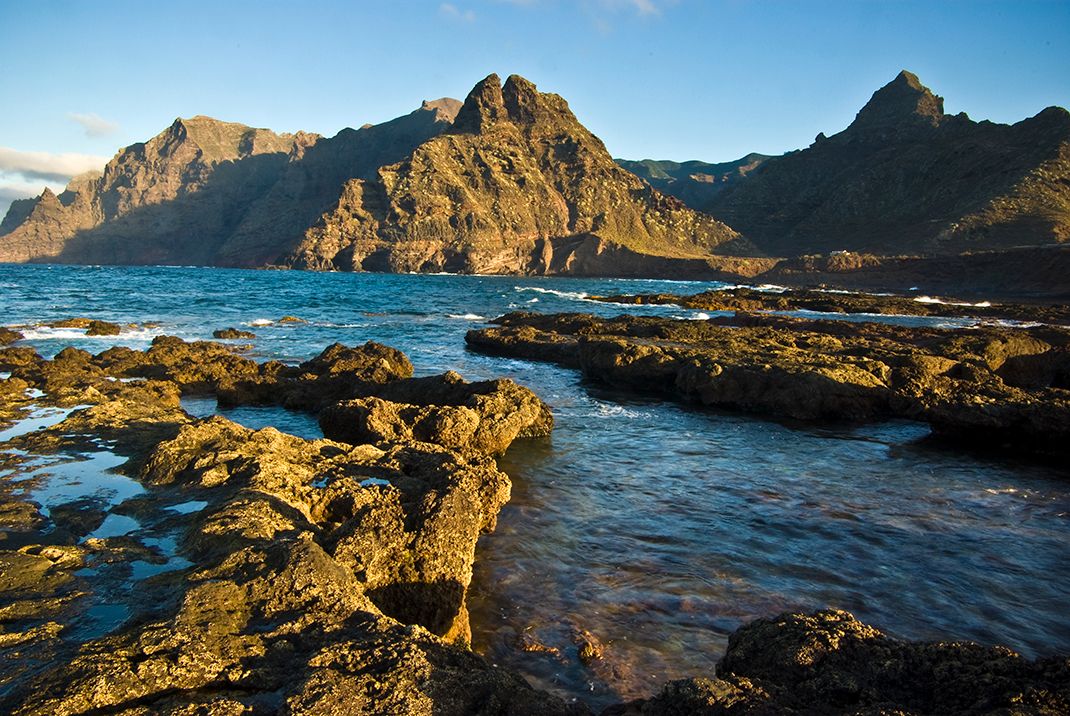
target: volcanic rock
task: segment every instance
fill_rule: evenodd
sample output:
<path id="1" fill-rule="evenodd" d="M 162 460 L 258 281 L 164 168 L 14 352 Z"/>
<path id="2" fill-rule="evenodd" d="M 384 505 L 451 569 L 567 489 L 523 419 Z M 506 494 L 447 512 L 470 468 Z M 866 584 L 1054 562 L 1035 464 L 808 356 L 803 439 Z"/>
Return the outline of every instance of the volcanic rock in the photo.
<path id="1" fill-rule="evenodd" d="M 929 421 L 936 433 L 986 449 L 1005 447 L 1026 452 L 1064 454 L 1070 442 L 1070 387 L 1064 382 L 1070 373 L 1070 330 L 1052 327 L 1018 328 L 980 328 L 966 332 L 950 329 L 900 327 L 886 324 L 804 319 L 754 314 L 694 321 L 631 317 L 604 319 L 582 314 L 547 315 L 514 313 L 495 320 L 497 327 L 468 332 L 466 339 L 471 348 L 494 354 L 553 361 L 582 369 L 587 377 L 638 391 L 656 391 L 705 405 L 804 420 L 867 420 L 902 417 Z"/>
<path id="2" fill-rule="evenodd" d="M 1030 661 L 1005 648 L 957 642 L 947 643 L 900 642 L 842 611 L 829 610 L 810 614 L 784 614 L 773 619 L 760 619 L 740 628 L 730 637 L 728 649 L 717 668 L 717 677 L 672 682 L 655 698 L 605 710 L 606 715 L 642 714 L 647 716 L 776 713 L 869 714 L 901 713 L 918 714 L 1060 714 L 1070 708 L 1070 663 L 1064 657 Z"/>
<path id="3" fill-rule="evenodd" d="M 226 340 L 241 339 L 255 339 L 257 334 L 247 331 L 238 329 L 231 327 L 226 328 L 213 331 L 213 338 Z"/>
<path id="4" fill-rule="evenodd" d="M 457 373 L 449 372 L 440 376 L 395 381 L 376 388 L 374 397 L 339 402 L 321 412 L 319 420 L 325 436 L 354 444 L 393 442 L 411 440 L 434 443 L 447 447 L 494 455 L 503 453 L 516 438 L 548 436 L 553 428 L 552 414 L 535 394 L 509 380 L 501 380 L 467 383 Z"/>
<path id="5" fill-rule="evenodd" d="M 890 83 L 876 92 L 847 129 L 816 142 L 807 149 L 766 160 L 760 167 L 715 196 L 705 209 L 741 232 L 767 253 L 784 256 L 850 251 L 889 256 L 951 254 L 1065 242 L 1070 236 L 1070 112 L 1050 106 L 1035 116 L 1010 126 L 970 120 L 964 113 L 953 116 L 943 113 L 943 101 L 905 70 Z"/>
<path id="6" fill-rule="evenodd" d="M 490 75 L 472 90 L 449 131 L 421 145 L 405 161 L 380 168 L 376 179 L 348 181 L 337 206 L 309 231 L 288 262 L 295 267 L 406 271 L 451 271 L 493 273 L 631 274 L 639 266 L 669 265 L 666 259 L 691 260 L 709 270 L 704 261 L 712 252 L 737 254 L 751 248 L 729 228 L 666 197 L 615 164 L 600 141 L 578 123 L 562 97 L 538 92 L 533 84 L 514 74 L 502 86 L 497 75 Z M 662 264 L 644 260 L 656 256 Z"/>

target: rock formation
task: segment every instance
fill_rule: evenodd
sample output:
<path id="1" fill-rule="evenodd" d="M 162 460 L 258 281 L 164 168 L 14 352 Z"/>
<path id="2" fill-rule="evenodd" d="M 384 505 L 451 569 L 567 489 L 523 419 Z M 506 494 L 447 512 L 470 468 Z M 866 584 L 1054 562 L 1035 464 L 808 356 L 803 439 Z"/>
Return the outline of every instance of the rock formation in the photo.
<path id="1" fill-rule="evenodd" d="M 582 369 L 586 377 L 629 389 L 660 392 L 704 405 L 803 420 L 868 420 L 898 417 L 928 421 L 937 435 L 983 449 L 1005 448 L 1028 453 L 1065 455 L 1070 442 L 1070 330 L 1048 326 L 1008 329 L 983 327 L 967 332 L 952 329 L 910 328 L 885 324 L 791 318 L 785 316 L 738 313 L 730 317 L 693 321 L 623 316 L 605 320 L 585 314 L 544 315 L 514 312 L 495 320 L 499 327 L 470 331 L 465 338 L 473 349 L 495 354 L 556 362 Z"/>
<path id="2" fill-rule="evenodd" d="M 744 180 L 726 187 L 705 208 L 773 255 L 790 256 L 848 250 L 883 255 L 950 254 L 1062 242 L 1070 237 L 1070 112 L 1050 106 L 1035 116 L 1009 126 L 944 114 L 942 99 L 923 86 L 915 75 L 905 71 L 875 93 L 848 128 L 827 138 L 823 134 L 807 149 L 767 160 Z"/>
<path id="3" fill-rule="evenodd" d="M 972 303 L 914 293 L 910 295 L 878 294 L 806 289 L 778 290 L 762 290 L 745 287 L 735 287 L 708 291 L 692 295 L 658 294 L 643 294 L 588 296 L 589 300 L 628 305 L 673 305 L 705 311 L 810 311 L 826 313 L 931 316 L 1036 322 L 1070 325 L 1070 306 L 1063 304 L 1033 304 L 980 302 Z"/>
<path id="4" fill-rule="evenodd" d="M 387 346 L 332 347 L 290 371 L 243 358 L 223 344 L 161 338 L 146 352 L 114 347 L 95 356 L 69 347 L 47 361 L 23 345 L 0 350 L 0 426 L 43 404 L 74 409 L 60 423 L 10 438 L 0 457 L 0 709 L 23 716 L 51 714 L 415 713 L 426 714 L 591 714 L 582 701 L 567 704 L 468 650 L 466 595 L 479 534 L 494 528 L 498 511 L 509 496 L 510 482 L 488 455 L 501 440 L 549 431 L 549 412 L 533 395 L 508 381 L 468 384 L 454 374 L 412 380 L 408 358 Z M 1002 647 L 899 642 L 841 611 L 761 619 L 737 630 L 715 674 L 671 683 L 649 699 L 609 707 L 606 715 L 704 713 L 1065 713 L 1070 703 L 1070 667 L 1065 657 L 1029 661 Z M 251 430 L 218 416 L 194 420 L 179 405 L 181 392 L 217 391 L 245 380 L 306 394 L 308 404 L 361 390 L 403 410 L 375 445 L 298 438 L 270 428 Z M 111 484 L 85 486 L 87 497 L 46 507 L 30 499 L 55 470 L 105 446 L 129 461 L 117 469 L 138 489 L 110 500 Z M 986 343 L 983 336 L 965 339 L 1013 382 L 1036 379 L 1037 344 Z M 450 420 L 437 432 L 422 418 L 408 423 L 403 414 L 411 407 L 470 410 L 489 439 L 455 448 Z M 598 664 L 603 646 L 582 630 L 576 634 L 581 659 Z M 114 518 L 136 519 L 137 527 L 118 537 L 100 528 Z M 78 469 L 79 485 L 98 469 Z M 124 616 L 113 622 L 100 619 L 117 611 Z"/>
<path id="5" fill-rule="evenodd" d="M 733 714 L 1045 714 L 1053 716 L 1070 709 L 1070 663 L 1060 657 L 1029 662 L 1007 649 L 967 643 L 927 643 L 899 641 L 841 611 L 829 610 L 811 614 L 784 614 L 772 619 L 760 619 L 737 630 L 730 638 L 727 653 L 718 664 L 716 677 L 672 681 L 654 698 L 607 709 L 603 716 L 667 716 L 686 713 L 698 716 L 729 716 Z"/>
<path id="6" fill-rule="evenodd" d="M 0 261 L 45 261 L 123 264 L 180 264 L 346 270 L 641 275 L 710 274 L 713 253 L 755 253 L 753 247 L 720 222 L 689 209 L 617 166 L 599 141 L 576 120 L 561 97 L 537 92 L 533 84 L 514 75 L 504 85 L 493 75 L 477 85 L 464 105 L 448 98 L 427 103 L 409 115 L 382 124 L 344 130 L 330 140 L 303 133 L 284 135 L 201 117 L 181 120 L 149 142 L 128 147 L 109 162 L 102 175 L 77 178 L 60 196 L 46 190 L 38 199 L 13 205 L 0 230 Z"/>
<path id="7" fill-rule="evenodd" d="M 733 230 L 666 197 L 615 164 L 600 141 L 578 123 L 562 97 L 538 92 L 533 84 L 515 75 L 503 84 L 492 74 L 472 89 L 450 130 L 418 147 L 405 161 L 380 168 L 377 179 L 348 181 L 337 206 L 312 228 L 287 263 L 298 267 L 404 271 L 450 271 L 496 273 L 628 274 L 658 269 L 643 258 L 692 260 L 701 263 L 714 251 L 736 253 L 751 249 Z"/>

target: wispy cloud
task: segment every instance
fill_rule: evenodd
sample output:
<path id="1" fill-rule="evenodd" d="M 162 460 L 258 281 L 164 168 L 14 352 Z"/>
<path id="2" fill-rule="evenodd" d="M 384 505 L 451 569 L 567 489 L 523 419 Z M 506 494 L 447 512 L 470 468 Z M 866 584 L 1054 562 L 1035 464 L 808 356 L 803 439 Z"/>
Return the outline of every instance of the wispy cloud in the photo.
<path id="1" fill-rule="evenodd" d="M 65 182 L 74 176 L 90 170 L 101 170 L 108 161 L 108 157 L 71 153 L 56 154 L 44 152 L 26 152 L 0 146 L 0 174 L 19 174 L 26 180 L 38 180 L 46 182 Z"/>
<path id="2" fill-rule="evenodd" d="M 660 8 L 654 0 L 600 0 L 601 4 L 611 10 L 624 9 L 630 9 L 640 16 L 657 15 L 661 12 Z"/>
<path id="3" fill-rule="evenodd" d="M 82 126 L 87 137 L 94 138 L 106 137 L 114 133 L 119 129 L 118 124 L 105 119 L 94 113 L 80 113 L 70 112 L 67 116 L 71 120 Z"/>
<path id="4" fill-rule="evenodd" d="M 462 10 L 452 3 L 442 3 L 439 7 L 439 12 L 440 16 L 457 21 L 469 22 L 474 22 L 476 18 L 475 12 L 470 9 Z"/>

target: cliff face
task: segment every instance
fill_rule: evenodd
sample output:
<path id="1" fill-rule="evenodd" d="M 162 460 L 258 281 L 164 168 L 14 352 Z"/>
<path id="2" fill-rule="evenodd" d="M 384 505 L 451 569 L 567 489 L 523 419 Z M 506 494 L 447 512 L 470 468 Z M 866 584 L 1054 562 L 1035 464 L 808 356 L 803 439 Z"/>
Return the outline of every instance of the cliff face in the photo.
<path id="1" fill-rule="evenodd" d="M 915 76 L 905 71 L 875 94 L 846 130 L 827 138 L 822 135 L 807 149 L 769 160 L 743 180 L 725 188 L 704 208 L 736 228 L 763 249 L 776 255 L 788 256 L 845 249 L 881 254 L 948 254 L 1062 242 L 1070 238 L 1070 112 L 1052 107 L 1031 118 L 1010 126 L 944 114 L 942 99 L 923 86 Z"/>
<path id="2" fill-rule="evenodd" d="M 754 249 L 726 226 L 663 195 L 613 162 L 601 142 L 582 127 L 559 96 L 538 93 L 533 84 L 514 76 L 503 86 L 493 74 L 475 88 L 464 104 L 448 98 L 426 103 L 415 112 L 383 124 L 344 130 L 330 140 L 307 134 L 283 135 L 201 117 L 180 121 L 149 142 L 126 148 L 107 165 L 103 175 L 78 179 L 58 198 L 50 192 L 12 208 L 0 237 L 0 260 L 130 264 L 171 263 L 257 267 L 281 265 L 308 269 L 402 271 L 461 271 L 502 273 L 701 274 L 713 271 L 711 253 L 754 253 Z"/>
<path id="3" fill-rule="evenodd" d="M 710 217 L 693 212 L 616 165 L 601 142 L 576 120 L 564 99 L 540 92 L 528 81 L 513 75 L 503 86 L 493 74 L 473 88 L 449 131 L 423 144 L 402 161 L 381 167 L 375 176 L 348 180 L 335 207 L 321 218 L 285 262 L 294 267 L 319 269 L 507 273 L 640 273 L 662 260 L 692 259 L 702 262 L 714 251 L 729 253 L 753 250 L 736 232 Z"/>
<path id="4" fill-rule="evenodd" d="M 239 222 L 244 208 L 271 185 L 291 154 L 315 143 L 316 134 L 279 135 L 269 131 L 202 117 L 176 120 L 169 128 L 146 143 L 132 145 L 119 152 L 105 167 L 103 174 L 77 176 L 59 197 L 46 190 L 22 222 L 5 221 L 6 234 L 0 235 L 0 261 L 50 260 L 72 263 L 148 264 L 153 263 L 209 264 L 222 237 Z"/>

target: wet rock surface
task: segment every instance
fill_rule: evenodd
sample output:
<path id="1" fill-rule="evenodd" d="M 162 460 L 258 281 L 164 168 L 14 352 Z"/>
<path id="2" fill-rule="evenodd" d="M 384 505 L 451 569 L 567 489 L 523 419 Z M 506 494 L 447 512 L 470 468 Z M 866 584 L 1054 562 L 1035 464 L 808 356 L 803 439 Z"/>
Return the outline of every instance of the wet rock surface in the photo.
<path id="1" fill-rule="evenodd" d="M 897 641 L 843 611 L 828 610 L 812 614 L 785 614 L 773 619 L 759 619 L 733 633 L 726 654 L 718 665 L 716 678 L 691 679 L 669 683 L 655 698 L 605 710 L 607 715 L 644 714 L 924 714 L 1062 714 L 1070 710 L 1070 661 L 1062 657 L 1030 661 L 1007 649 L 967 643 L 930 643 Z"/>
<path id="2" fill-rule="evenodd" d="M 516 438 L 547 436 L 552 431 L 553 418 L 548 408 L 529 390 L 509 380 L 501 380 L 467 383 L 456 373 L 448 372 L 444 375 L 395 381 L 376 390 L 376 396 L 339 402 L 320 413 L 320 424 L 327 437 L 353 443 L 411 440 L 436 443 L 450 448 L 467 449 L 486 454 L 502 454 Z"/>
<path id="3" fill-rule="evenodd" d="M 703 405 L 802 420 L 866 420 L 899 417 L 928 421 L 938 435 L 988 449 L 1003 447 L 1030 453 L 1066 454 L 1070 441 L 1070 330 L 1055 327 L 987 328 L 961 331 L 739 313 L 730 317 L 691 321 L 657 318 L 621 317 L 605 320 L 584 314 L 546 315 L 515 313 L 496 319 L 497 327 L 469 332 L 466 339 L 472 349 L 500 355 L 552 361 L 581 369 L 587 377 L 628 389 L 660 392 Z"/>
<path id="4" fill-rule="evenodd" d="M 220 329 L 213 331 L 213 338 L 226 340 L 243 339 L 256 339 L 256 334 L 252 332 L 234 328 L 232 326 L 224 329 Z"/>
<path id="5" fill-rule="evenodd" d="M 326 440 L 308 441 L 267 428 L 256 432 L 219 417 L 193 421 L 179 406 L 180 392 L 212 390 L 238 376 L 260 375 L 258 366 L 216 344 L 160 339 L 146 352 L 111 349 L 97 356 L 69 348 L 48 361 L 24 348 L 3 349 L 0 360 L 14 375 L 0 382 L 21 389 L 23 409 L 29 385 L 45 392 L 40 400 L 76 408 L 58 414 L 52 425 L 14 436 L 5 446 L 0 511 L 5 516 L 0 545 L 0 710 L 19 714 L 130 713 L 583 713 L 529 687 L 520 677 L 491 665 L 464 648 L 470 637 L 465 599 L 479 534 L 493 529 L 499 509 L 509 499 L 509 480 L 488 457 L 411 440 L 352 445 Z M 138 494 L 111 503 L 90 497 L 45 507 L 49 474 L 37 472 L 36 459 L 71 460 L 103 443 L 130 460 L 120 469 Z M 385 355 L 412 371 L 405 356 L 380 345 L 355 349 L 335 346 L 304 366 L 313 383 L 321 379 L 369 388 L 375 380 L 389 381 L 396 371 L 380 362 Z M 119 618 L 103 628 L 87 628 L 111 590 L 125 591 Z M 440 382 L 440 392 L 471 389 L 456 375 Z M 162 534 L 168 534 L 178 555 L 161 552 Z M 108 528 L 124 520 L 135 524 L 128 530 Z"/>
<path id="6" fill-rule="evenodd" d="M 507 380 L 468 383 L 455 373 L 413 380 L 407 357 L 383 345 L 332 346 L 300 366 L 255 363 L 223 345 L 161 338 L 147 351 L 113 348 L 96 355 L 69 348 L 47 361 L 25 346 L 0 349 L 0 420 L 37 419 L 41 424 L 10 428 L 0 455 L 0 709 L 15 714 L 282 713 L 589 714 L 583 703 L 567 704 L 465 649 L 470 636 L 465 600 L 479 535 L 493 529 L 511 483 L 490 456 L 518 437 L 546 435 L 553 425 L 548 409 L 531 392 Z M 1006 649 L 963 644 L 913 644 L 894 641 L 840 611 L 758 621 L 737 631 L 715 677 L 672 683 L 652 699 L 611 707 L 606 713 L 1062 713 L 1067 709 L 1070 668 L 1065 660 L 1027 662 Z M 218 416 L 195 420 L 181 409 L 181 393 L 236 391 L 239 384 L 274 391 L 296 405 L 321 406 L 334 395 L 346 402 L 322 410 L 348 427 L 355 403 L 385 411 L 374 438 L 304 440 L 269 428 L 254 431 Z M 971 350 L 1021 383 L 1044 381 L 1051 371 L 1028 362 L 1054 338 L 1030 334 L 1029 340 L 970 343 Z M 612 646 L 578 625 L 572 636 L 579 656 L 590 670 L 615 669 Z M 575 336 L 559 335 L 551 351 L 574 351 L 581 335 L 596 335 L 590 317 L 570 317 Z M 55 491 L 65 474 L 78 494 Z M 687 345 L 683 332 L 670 336 L 674 345 Z M 659 328 L 645 327 L 651 346 Z M 531 652 L 548 649 L 532 638 Z"/>
<path id="7" fill-rule="evenodd" d="M 1070 324 L 1070 307 L 1064 304 L 993 304 L 989 302 L 968 302 L 914 295 L 881 295 L 810 289 L 793 289 L 785 291 L 766 291 L 743 287 L 738 287 L 704 292 L 692 295 L 656 294 L 590 296 L 589 299 L 612 303 L 635 304 L 676 305 L 686 308 L 713 311 L 795 311 L 804 310 L 835 313 L 956 317 L 966 317 L 982 319 L 1002 319 L 1061 324 Z"/>

